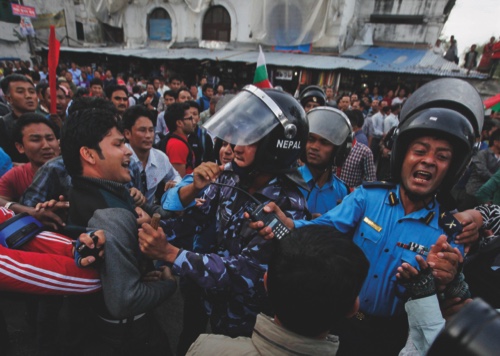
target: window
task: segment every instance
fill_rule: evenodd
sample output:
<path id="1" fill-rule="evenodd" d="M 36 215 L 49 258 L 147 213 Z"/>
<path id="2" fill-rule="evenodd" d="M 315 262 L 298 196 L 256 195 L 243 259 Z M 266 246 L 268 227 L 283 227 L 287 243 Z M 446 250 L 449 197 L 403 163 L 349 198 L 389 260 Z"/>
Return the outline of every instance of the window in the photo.
<path id="1" fill-rule="evenodd" d="M 84 28 L 82 22 L 76 21 L 76 25 L 77 39 L 81 41 L 84 41 L 85 39 L 84 32 Z"/>
<path id="2" fill-rule="evenodd" d="M 0 21 L 5 22 L 17 24 L 21 23 L 20 22 L 20 17 L 12 14 L 11 3 L 11 1 L 5 0 L 0 0 Z M 12 1 L 12 3 L 18 4 L 20 2 L 16 1 Z"/>
<path id="3" fill-rule="evenodd" d="M 231 23 L 231 20 L 228 11 L 224 7 L 220 6 L 212 6 L 207 12 L 203 20 L 202 36 L 202 40 L 230 42 Z"/>
<path id="4" fill-rule="evenodd" d="M 165 9 L 161 8 L 155 8 L 151 13 L 148 18 L 148 36 L 150 40 L 165 41 L 171 41 L 172 36 L 171 19 L 168 13 Z"/>
<path id="5" fill-rule="evenodd" d="M 110 43 L 121 44 L 124 42 L 124 33 L 123 28 L 117 28 L 101 22 L 101 26 L 103 34 L 103 38 L 106 43 Z"/>

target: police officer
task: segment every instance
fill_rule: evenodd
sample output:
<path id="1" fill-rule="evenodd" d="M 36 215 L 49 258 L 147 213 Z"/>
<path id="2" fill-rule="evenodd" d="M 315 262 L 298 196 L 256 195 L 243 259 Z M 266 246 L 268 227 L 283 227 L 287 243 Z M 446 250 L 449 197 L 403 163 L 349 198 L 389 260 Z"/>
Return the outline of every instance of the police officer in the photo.
<path id="1" fill-rule="evenodd" d="M 322 88 L 315 85 L 311 85 L 305 88 L 304 88 L 302 92 L 300 93 L 299 100 L 306 113 L 316 107 L 324 106 L 326 102 L 326 96 Z"/>
<path id="2" fill-rule="evenodd" d="M 305 165 L 298 168 L 310 190 L 300 189 L 307 200 L 309 211 L 315 216 L 323 214 L 337 205 L 349 192 L 348 186 L 336 176 L 333 170 L 334 166 L 342 166 L 351 149 L 352 143 L 352 128 L 346 115 L 339 110 L 329 107 L 317 107 L 307 113 L 309 124 L 309 135 L 304 154 L 301 158 Z"/>
<path id="3" fill-rule="evenodd" d="M 360 293 L 360 313 L 337 330 L 341 339 L 340 354 L 373 354 L 388 355 L 397 354 L 405 344 L 407 329 L 403 306 L 402 289 L 396 282 L 397 267 L 404 261 L 418 268 L 415 258 L 417 254 L 425 256 L 441 234 L 445 233 L 455 242 L 463 244 L 477 238 L 475 231 L 476 224 L 468 214 L 457 214 L 458 221 L 447 213 L 440 199 L 453 185 L 463 172 L 472 155 L 475 138 L 481 131 L 483 116 L 482 102 L 476 90 L 466 82 L 456 79 L 445 78 L 425 84 L 409 98 L 401 114 L 401 121 L 396 133 L 391 164 L 395 184 L 382 182 L 365 184 L 346 197 L 342 203 L 314 221 L 292 221 L 281 214 L 275 206 L 266 207 L 267 211 L 274 210 L 288 226 L 297 228 L 309 224 L 331 225 L 343 232 L 353 234 L 354 242 L 360 246 L 371 263 L 367 279 Z M 459 257 L 449 245 L 444 244 L 444 258 L 433 262 L 436 280 L 442 285 L 451 282 Z M 273 236 L 270 229 L 266 227 L 261 230 L 261 235 Z M 457 228 L 463 219 L 468 219 L 462 232 Z M 263 222 L 251 223 L 252 228 L 263 228 Z"/>
<path id="4" fill-rule="evenodd" d="M 263 277 L 272 249 L 272 241 L 265 240 L 256 232 L 248 228 L 248 220 L 243 218 L 244 212 L 250 210 L 255 203 L 251 196 L 263 203 L 274 201 L 292 218 L 305 218 L 306 202 L 297 185 L 306 186 L 296 168 L 296 162 L 307 139 L 308 125 L 304 110 L 294 98 L 286 93 L 271 89 L 261 90 L 253 86 L 247 86 L 218 112 L 204 125 L 212 134 L 234 145 L 234 160 L 221 167 L 207 161 L 196 168 L 191 178 L 192 183 L 171 189 L 163 204 L 173 210 L 180 210 L 193 203 L 194 198 L 204 189 L 202 206 L 188 209 L 184 215 L 184 223 L 179 225 L 181 229 L 190 229 L 191 235 L 200 234 L 215 226 L 213 236 L 203 235 L 207 239 L 212 237 L 215 247 L 210 254 L 199 254 L 177 248 L 167 242 L 163 233 L 154 230 L 146 223 L 141 233 L 140 244 L 142 251 L 156 259 L 173 263 L 176 273 L 191 280 L 203 289 L 213 332 L 235 337 L 251 335 L 257 314 L 264 308 L 265 295 Z M 176 235 L 190 236 L 184 231 L 175 231 Z"/>

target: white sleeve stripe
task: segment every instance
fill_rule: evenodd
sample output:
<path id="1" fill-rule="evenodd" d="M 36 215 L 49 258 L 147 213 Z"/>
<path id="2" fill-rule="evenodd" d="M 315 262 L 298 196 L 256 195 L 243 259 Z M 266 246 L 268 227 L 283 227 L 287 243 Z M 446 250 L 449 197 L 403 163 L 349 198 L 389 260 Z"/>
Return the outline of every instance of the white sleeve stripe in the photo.
<path id="1" fill-rule="evenodd" d="M 49 285 L 44 283 L 38 282 L 21 277 L 4 270 L 0 270 L 0 274 L 3 274 L 12 278 L 19 281 L 32 285 L 47 289 L 62 291 L 66 292 L 85 293 L 91 292 L 100 289 L 100 285 L 90 286 L 84 289 L 79 289 L 67 288 L 56 286 Z"/>
<path id="2" fill-rule="evenodd" d="M 60 285 L 69 287 L 80 288 L 88 288 L 90 284 L 90 286 L 97 284 L 95 281 L 93 282 L 89 280 L 87 281 L 83 281 L 80 284 L 76 283 L 71 283 L 59 280 L 29 272 L 11 265 L 0 260 L 0 266 L 3 266 L 5 268 L 5 272 L 9 271 L 9 273 L 15 273 L 19 275 L 23 275 L 49 283 L 56 285 Z"/>
<path id="3" fill-rule="evenodd" d="M 69 241 L 60 237 L 54 236 L 47 236 L 43 234 L 39 234 L 35 237 L 38 239 L 39 239 L 56 242 L 58 243 L 62 243 L 67 245 L 71 245 L 72 244 L 71 241 Z"/>
<path id="4" fill-rule="evenodd" d="M 76 277 L 64 275 L 62 274 L 36 267 L 32 265 L 21 263 L 9 257 L 4 255 L 0 255 L 0 264 L 4 260 L 6 261 L 5 264 L 10 264 L 19 266 L 21 268 L 32 270 L 36 272 L 44 274 L 49 275 L 55 278 L 65 279 L 78 282 L 97 282 L 101 280 L 97 279 L 92 279 Z"/>

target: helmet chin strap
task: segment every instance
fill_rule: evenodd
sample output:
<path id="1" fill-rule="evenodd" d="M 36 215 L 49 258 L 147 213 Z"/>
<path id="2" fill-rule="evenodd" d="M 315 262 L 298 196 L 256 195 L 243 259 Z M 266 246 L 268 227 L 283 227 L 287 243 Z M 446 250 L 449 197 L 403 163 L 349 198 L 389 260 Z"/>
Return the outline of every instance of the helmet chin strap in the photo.
<path id="1" fill-rule="evenodd" d="M 402 183 L 401 182 L 401 186 L 402 186 L 405 193 L 409 200 L 414 203 L 422 202 L 426 210 L 431 210 L 435 208 L 436 201 L 435 197 L 437 192 L 433 192 L 424 195 L 416 194 L 408 190 L 406 186 Z M 426 200 L 429 198 L 433 198 L 427 204 Z"/>

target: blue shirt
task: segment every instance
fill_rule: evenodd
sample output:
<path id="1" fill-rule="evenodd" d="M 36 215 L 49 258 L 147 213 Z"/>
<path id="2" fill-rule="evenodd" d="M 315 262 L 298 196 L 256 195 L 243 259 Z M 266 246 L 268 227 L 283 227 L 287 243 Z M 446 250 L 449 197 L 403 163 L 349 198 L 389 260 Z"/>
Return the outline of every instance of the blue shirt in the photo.
<path id="1" fill-rule="evenodd" d="M 370 263 L 368 275 L 360 293 L 360 310 L 371 315 L 387 317 L 397 315 L 401 315 L 404 311 L 404 300 L 400 298 L 404 290 L 396 281 L 397 268 L 405 261 L 418 269 L 418 265 L 415 259 L 417 253 L 399 246 L 398 243 L 404 244 L 415 243 L 429 249 L 444 231 L 438 224 L 439 210 L 439 203 L 435 202 L 433 209 L 422 209 L 406 215 L 400 200 L 399 185 L 390 188 L 384 187 L 358 188 L 344 199 L 343 203 L 339 205 L 320 217 L 312 221 L 301 220 L 295 221 L 295 228 L 312 224 L 327 225 L 332 226 L 345 233 L 353 232 L 354 242 L 362 249 Z M 397 203 L 391 206 L 390 197 L 391 191 L 397 199 Z M 424 222 L 434 213 L 428 224 Z"/>
<path id="2" fill-rule="evenodd" d="M 357 142 L 363 143 L 364 145 L 369 146 L 368 144 L 368 140 L 366 136 L 362 130 L 357 130 L 359 131 L 355 132 L 354 136 Z"/>
<path id="3" fill-rule="evenodd" d="M 1 147 L 0 149 L 0 177 L 12 168 L 12 161 L 10 157 L 10 155 L 9 157 Z"/>
<path id="4" fill-rule="evenodd" d="M 309 193 L 305 189 L 298 187 L 307 200 L 308 209 L 312 213 L 318 213 L 323 214 L 336 206 L 349 192 L 346 184 L 332 173 L 330 178 L 321 188 L 317 185 L 307 165 L 297 168 L 310 189 Z"/>

